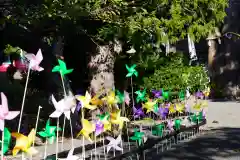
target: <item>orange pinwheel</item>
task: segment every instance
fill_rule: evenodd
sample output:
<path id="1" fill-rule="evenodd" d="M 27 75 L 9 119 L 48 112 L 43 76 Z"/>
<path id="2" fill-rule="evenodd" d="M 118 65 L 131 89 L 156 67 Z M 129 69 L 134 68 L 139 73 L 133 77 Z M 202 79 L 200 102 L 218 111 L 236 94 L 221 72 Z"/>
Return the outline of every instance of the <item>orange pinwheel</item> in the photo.
<path id="1" fill-rule="evenodd" d="M 28 136 L 26 136 L 22 134 L 16 132 L 11 134 L 15 139 L 16 137 L 16 144 L 12 151 L 13 155 L 13 156 L 17 155 L 17 154 L 20 150 L 27 153 L 31 155 L 38 153 L 38 151 L 33 147 L 31 147 L 32 144 L 34 140 L 35 136 L 35 131 L 36 133 L 35 129 L 32 129 Z"/>

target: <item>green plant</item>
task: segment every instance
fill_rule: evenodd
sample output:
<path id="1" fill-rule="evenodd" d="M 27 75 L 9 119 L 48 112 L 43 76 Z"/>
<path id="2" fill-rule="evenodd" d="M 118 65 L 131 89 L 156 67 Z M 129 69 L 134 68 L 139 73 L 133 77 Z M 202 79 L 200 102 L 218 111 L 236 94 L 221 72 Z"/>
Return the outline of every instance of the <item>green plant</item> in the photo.
<path id="1" fill-rule="evenodd" d="M 155 89 L 159 89 L 163 88 L 167 90 L 174 91 L 186 90 L 187 86 L 188 88 L 189 86 L 190 92 L 194 92 L 198 90 L 203 90 L 208 84 L 209 83 L 208 76 L 202 65 L 196 66 L 189 66 L 186 62 L 186 57 L 179 53 L 174 53 L 176 54 L 173 54 L 168 57 L 163 57 L 164 61 L 161 60 L 162 64 L 158 64 L 160 65 L 155 67 L 157 68 L 152 75 L 145 75 L 147 76 L 143 78 L 143 87 L 147 88 L 149 90 Z"/>

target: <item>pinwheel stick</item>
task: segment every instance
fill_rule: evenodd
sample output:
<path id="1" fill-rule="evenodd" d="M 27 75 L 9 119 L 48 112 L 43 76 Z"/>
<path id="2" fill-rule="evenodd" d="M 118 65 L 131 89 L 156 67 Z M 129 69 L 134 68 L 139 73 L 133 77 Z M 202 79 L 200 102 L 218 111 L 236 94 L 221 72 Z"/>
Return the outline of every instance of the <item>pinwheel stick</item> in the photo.
<path id="1" fill-rule="evenodd" d="M 38 109 L 37 118 L 35 128 L 37 132 L 39 118 L 41 108 L 43 107 L 39 106 Z M 36 131 L 35 134 L 33 141 L 33 146 L 34 148 L 35 141 Z"/>
<path id="2" fill-rule="evenodd" d="M 20 115 L 18 127 L 18 134 L 20 131 L 21 123 L 23 111 L 25 102 L 26 94 L 28 83 L 30 72 L 30 67 L 31 69 L 30 65 L 29 65 L 27 73 L 27 76 L 25 85 L 23 97 L 22 102 Z"/>
<path id="3" fill-rule="evenodd" d="M 58 133 L 59 123 L 59 118 L 57 118 L 57 129 L 56 142 L 56 160 L 58 160 L 58 135 L 59 137 Z"/>
<path id="4" fill-rule="evenodd" d="M 2 138 L 1 151 L 1 160 L 4 160 L 4 130 L 3 128 L 2 134 Z"/>
<path id="5" fill-rule="evenodd" d="M 63 77 L 62 73 L 60 72 L 62 84 L 63 85 L 63 89 L 65 97 L 66 99 L 67 95 L 66 90 Z M 66 116 L 64 116 L 64 121 L 62 135 L 62 151 L 63 149 L 63 145 L 64 133 L 66 120 Z M 73 130 L 72 129 L 71 116 L 69 120 L 70 120 L 70 127 L 71 133 L 72 147 L 73 149 Z"/>
<path id="6" fill-rule="evenodd" d="M 133 85 L 132 76 L 131 77 L 131 85 L 132 99 L 132 104 L 133 108 L 132 106 L 133 109 L 135 105 L 134 96 Z M 135 116 L 134 119 L 135 121 Z M 134 114 L 134 111 L 133 112 Z"/>

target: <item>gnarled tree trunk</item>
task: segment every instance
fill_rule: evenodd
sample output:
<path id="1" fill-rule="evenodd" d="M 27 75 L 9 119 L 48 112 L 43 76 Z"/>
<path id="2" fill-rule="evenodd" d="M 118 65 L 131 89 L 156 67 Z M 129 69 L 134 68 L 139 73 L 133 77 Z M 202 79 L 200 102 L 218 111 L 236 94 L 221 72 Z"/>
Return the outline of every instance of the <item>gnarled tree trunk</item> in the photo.
<path id="1" fill-rule="evenodd" d="M 122 46 L 120 42 L 116 40 L 113 44 L 112 42 L 108 45 L 97 46 L 96 53 L 91 55 L 90 60 L 88 64 L 89 69 L 90 81 L 90 86 L 89 90 L 94 93 L 98 93 L 100 91 L 106 93 L 113 89 L 114 89 L 114 66 L 116 54 L 119 54 L 122 50 Z"/>

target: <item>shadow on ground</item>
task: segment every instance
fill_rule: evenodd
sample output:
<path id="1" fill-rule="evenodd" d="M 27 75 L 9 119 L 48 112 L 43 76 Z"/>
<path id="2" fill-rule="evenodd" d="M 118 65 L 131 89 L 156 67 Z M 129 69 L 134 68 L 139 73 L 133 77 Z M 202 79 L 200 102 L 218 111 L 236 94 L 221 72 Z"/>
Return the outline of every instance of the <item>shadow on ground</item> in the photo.
<path id="1" fill-rule="evenodd" d="M 236 159 L 240 158 L 240 128 L 221 128 L 217 129 L 214 129 L 210 130 L 208 134 L 204 135 L 184 144 L 180 146 L 175 149 L 159 154 L 148 154 L 145 159 L 152 160 L 206 160 L 215 160 L 215 159 L 219 160 L 224 159 L 222 160 L 231 159 Z"/>

